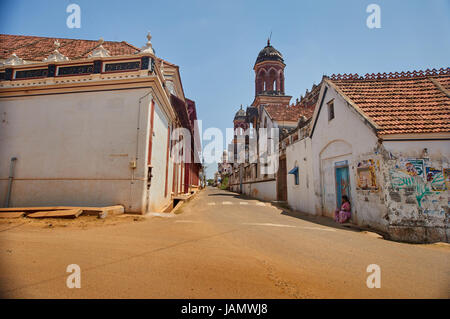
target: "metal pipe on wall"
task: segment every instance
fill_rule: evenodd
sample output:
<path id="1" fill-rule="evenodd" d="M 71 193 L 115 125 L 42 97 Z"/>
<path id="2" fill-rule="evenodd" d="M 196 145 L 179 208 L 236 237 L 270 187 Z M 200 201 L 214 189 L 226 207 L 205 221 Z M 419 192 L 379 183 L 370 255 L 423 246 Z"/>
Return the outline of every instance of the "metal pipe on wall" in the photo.
<path id="1" fill-rule="evenodd" d="M 12 157 L 11 160 L 10 165 L 10 169 L 8 181 L 8 186 L 6 199 L 5 203 L 5 207 L 9 207 L 9 204 L 11 195 L 13 178 L 14 178 L 14 170 L 15 162 L 17 159 L 16 157 Z"/>

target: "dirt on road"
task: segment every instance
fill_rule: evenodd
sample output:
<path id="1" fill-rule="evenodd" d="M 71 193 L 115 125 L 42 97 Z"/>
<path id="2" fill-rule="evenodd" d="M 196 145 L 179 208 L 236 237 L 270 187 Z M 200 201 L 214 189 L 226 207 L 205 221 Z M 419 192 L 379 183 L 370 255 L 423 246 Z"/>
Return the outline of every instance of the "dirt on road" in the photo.
<path id="1" fill-rule="evenodd" d="M 0 292 L 3 297 L 12 298 L 449 298 L 450 276 L 450 250 L 447 244 L 415 245 L 387 241 L 373 234 L 346 229 L 332 224 L 327 225 L 293 216 L 267 203 L 241 197 L 237 194 L 208 188 L 182 207 L 179 214 L 157 214 L 145 216 L 112 216 L 102 219 L 92 216 L 82 216 L 73 220 L 30 220 L 26 219 L 0 220 Z M 75 263 L 81 268 L 81 288 L 70 289 L 67 285 L 67 266 Z M 368 276 L 367 267 L 372 264 L 380 265 L 381 272 L 381 288 L 369 289 L 366 282 Z"/>

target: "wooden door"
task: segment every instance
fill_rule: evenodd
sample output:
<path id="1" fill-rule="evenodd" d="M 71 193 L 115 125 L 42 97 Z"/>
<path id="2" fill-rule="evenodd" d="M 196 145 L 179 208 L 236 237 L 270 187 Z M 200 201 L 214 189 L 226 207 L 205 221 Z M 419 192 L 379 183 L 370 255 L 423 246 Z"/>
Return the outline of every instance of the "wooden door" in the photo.
<path id="1" fill-rule="evenodd" d="M 279 165 L 277 177 L 277 200 L 280 201 L 287 201 L 287 173 L 286 158 L 283 158 L 279 160 Z"/>

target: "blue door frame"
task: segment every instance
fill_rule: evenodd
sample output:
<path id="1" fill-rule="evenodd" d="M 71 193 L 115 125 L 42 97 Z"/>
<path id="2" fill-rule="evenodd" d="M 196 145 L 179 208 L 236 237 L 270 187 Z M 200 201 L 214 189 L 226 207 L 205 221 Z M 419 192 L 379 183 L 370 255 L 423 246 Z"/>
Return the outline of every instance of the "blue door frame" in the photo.
<path id="1" fill-rule="evenodd" d="M 342 201 L 341 196 L 345 195 L 350 199 L 350 185 L 349 172 L 349 168 L 347 164 L 347 161 L 342 161 L 344 162 L 339 162 L 335 163 L 335 168 L 336 190 L 336 197 L 337 207 L 341 207 Z"/>

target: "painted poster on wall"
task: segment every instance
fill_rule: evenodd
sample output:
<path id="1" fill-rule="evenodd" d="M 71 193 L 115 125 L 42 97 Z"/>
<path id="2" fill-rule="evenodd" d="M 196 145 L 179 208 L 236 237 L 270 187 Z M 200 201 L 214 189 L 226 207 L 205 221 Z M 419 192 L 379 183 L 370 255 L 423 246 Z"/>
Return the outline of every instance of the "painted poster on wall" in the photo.
<path id="1" fill-rule="evenodd" d="M 432 167 L 426 167 L 426 178 L 427 182 L 429 182 L 433 191 L 438 191 L 436 192 L 445 191 L 446 189 L 446 184 L 444 176 L 443 171 Z"/>
<path id="2" fill-rule="evenodd" d="M 375 167 L 375 163 L 373 159 L 364 160 L 357 163 L 357 188 L 363 190 L 378 190 L 378 187 L 376 178 Z"/>
<path id="3" fill-rule="evenodd" d="M 402 160 L 401 163 L 401 170 L 402 170 L 409 175 L 414 176 L 418 176 L 424 178 L 424 160 L 422 159 L 408 159 L 406 160 Z"/>
<path id="4" fill-rule="evenodd" d="M 450 168 L 445 168 L 444 167 L 443 172 L 446 188 L 449 189 L 450 189 Z"/>

